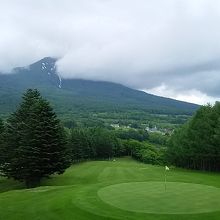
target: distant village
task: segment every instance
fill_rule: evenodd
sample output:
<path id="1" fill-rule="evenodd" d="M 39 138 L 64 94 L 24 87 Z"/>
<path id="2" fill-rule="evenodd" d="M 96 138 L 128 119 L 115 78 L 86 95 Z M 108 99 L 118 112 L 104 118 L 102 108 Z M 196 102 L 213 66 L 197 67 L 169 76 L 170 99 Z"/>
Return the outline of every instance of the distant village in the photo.
<path id="1" fill-rule="evenodd" d="M 159 133 L 163 135 L 167 135 L 167 134 L 171 135 L 173 133 L 173 129 L 167 128 L 159 128 L 156 126 L 151 127 L 147 126 L 146 125 L 145 129 L 147 132 L 152 133 Z M 114 124 L 111 124 L 110 126 L 116 129 L 136 129 L 134 128 L 129 125 L 121 125 L 118 123 Z"/>

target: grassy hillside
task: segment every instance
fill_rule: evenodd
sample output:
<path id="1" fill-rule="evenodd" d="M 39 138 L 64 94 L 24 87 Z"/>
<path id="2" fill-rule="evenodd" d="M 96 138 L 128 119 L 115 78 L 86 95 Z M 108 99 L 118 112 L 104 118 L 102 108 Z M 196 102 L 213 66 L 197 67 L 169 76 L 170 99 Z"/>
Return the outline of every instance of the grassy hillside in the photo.
<path id="1" fill-rule="evenodd" d="M 220 191 L 220 175 L 215 173 L 210 173 L 191 171 L 173 168 L 167 173 L 167 190 L 165 193 L 163 184 L 164 176 L 164 167 L 145 165 L 127 158 L 114 161 L 101 161 L 87 162 L 73 166 L 60 176 L 54 176 L 48 180 L 44 180 L 41 187 L 33 189 L 22 189 L 22 184 L 4 179 L 0 179 L 0 219 L 3 220 L 24 220 L 65 219 L 88 220 L 121 219 L 140 220 L 144 219 L 153 220 L 215 220 L 220 219 L 220 202 L 218 198 Z M 118 196 L 117 200 L 114 199 Z"/>

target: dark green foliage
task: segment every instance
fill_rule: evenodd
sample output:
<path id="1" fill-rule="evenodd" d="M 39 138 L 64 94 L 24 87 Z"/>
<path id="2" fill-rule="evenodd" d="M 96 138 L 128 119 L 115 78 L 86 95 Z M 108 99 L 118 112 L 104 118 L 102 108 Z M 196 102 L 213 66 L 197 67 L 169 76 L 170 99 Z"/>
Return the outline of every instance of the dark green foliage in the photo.
<path id="1" fill-rule="evenodd" d="M 82 160 L 93 159 L 107 159 L 111 158 L 115 156 L 121 156 L 120 145 L 121 147 L 120 142 L 115 136 L 113 131 L 100 128 L 80 128 L 76 129 L 72 129 L 69 139 L 69 144 L 68 144 L 72 162 L 77 162 Z"/>
<path id="2" fill-rule="evenodd" d="M 132 122 L 134 123 L 131 123 L 130 127 L 136 129 L 140 128 L 140 125 L 136 122 Z"/>
<path id="3" fill-rule="evenodd" d="M 63 122 L 64 127 L 71 129 L 78 127 L 77 126 L 77 122 L 73 120 L 67 120 Z"/>
<path id="4" fill-rule="evenodd" d="M 115 131 L 117 137 L 121 139 L 126 139 L 124 140 L 132 139 L 140 141 L 148 140 L 149 139 L 149 135 L 147 131 L 139 129 L 140 130 L 132 129 L 120 129 Z"/>
<path id="5" fill-rule="evenodd" d="M 23 100 L 16 112 L 11 115 L 6 124 L 5 133 L 5 138 L 6 142 L 4 148 L 4 162 L 0 168 L 2 173 L 6 176 L 21 181 L 25 181 L 27 187 L 32 187 L 39 184 L 41 179 L 55 173 L 62 174 L 69 165 L 69 162 L 67 156 L 67 151 L 64 131 L 60 124 L 60 123 L 48 102 L 41 97 L 39 91 L 30 89 L 23 95 Z"/>
<path id="6" fill-rule="evenodd" d="M 122 142 L 125 147 L 131 156 L 135 159 L 145 163 L 152 164 L 157 164 L 161 165 L 164 164 L 164 157 L 165 149 L 161 147 L 158 148 L 156 147 L 150 143 L 146 142 L 141 142 L 134 140 L 126 140 Z"/>
<path id="7" fill-rule="evenodd" d="M 71 132 L 69 139 L 68 145 L 72 162 L 77 162 L 83 160 L 94 158 L 96 157 L 96 150 L 92 141 L 92 138 L 88 129 L 72 129 Z"/>
<path id="8" fill-rule="evenodd" d="M 62 121 L 65 127 L 71 128 L 75 126 L 80 127 L 85 127 L 89 128 L 100 127 L 114 130 L 114 126 L 119 126 L 120 130 L 129 130 L 131 124 L 135 122 L 139 124 L 140 129 L 132 129 L 135 130 L 141 130 L 146 131 L 146 128 L 152 126 L 154 129 L 155 125 L 161 132 L 166 133 L 171 133 L 173 129 L 179 127 L 179 124 L 173 124 L 173 120 L 179 118 L 183 125 L 190 117 L 185 115 L 165 115 L 151 114 L 147 112 L 139 110 L 133 111 L 128 109 L 124 111 L 116 111 L 112 112 L 110 109 L 103 112 L 99 112 L 91 110 L 87 107 L 79 111 L 76 110 L 74 113 L 70 113 L 63 111 L 62 114 L 57 114 Z M 75 123 L 72 125 L 73 118 Z"/>
<path id="9" fill-rule="evenodd" d="M 96 148 L 97 157 L 100 158 L 110 158 L 117 155 L 114 154 L 116 154 L 118 145 L 118 142 L 116 138 L 112 132 L 105 129 L 93 129 L 91 133 L 91 134 L 93 137 L 93 143 Z"/>
<path id="10" fill-rule="evenodd" d="M 149 133 L 149 141 L 152 143 L 161 145 L 165 146 L 167 143 L 169 137 L 168 135 L 164 135 L 160 133 L 156 132 L 151 132 L 153 133 Z"/>
<path id="11" fill-rule="evenodd" d="M 168 145 L 167 157 L 170 162 L 175 165 L 187 168 L 207 170 L 220 170 L 220 132 L 220 103 L 217 102 L 213 107 L 209 105 L 201 107 L 196 113 L 194 117 L 185 125 L 181 128 L 176 131 L 171 138 Z"/>
<path id="12" fill-rule="evenodd" d="M 113 157 L 128 156 L 132 156 L 136 159 L 141 161 L 145 163 L 158 164 L 162 164 L 164 159 L 164 149 L 159 144 L 157 148 L 152 144 L 145 141 L 148 140 L 148 132 L 141 130 L 136 130 L 132 129 L 126 130 L 118 129 L 120 130 L 109 130 L 102 128 L 77 128 L 71 130 L 69 138 L 69 144 L 68 144 L 71 157 L 73 163 L 89 159 L 108 159 Z"/>
<path id="13" fill-rule="evenodd" d="M 0 117 L 0 135 L 2 135 L 4 131 L 4 125 L 2 120 L 1 119 Z"/>

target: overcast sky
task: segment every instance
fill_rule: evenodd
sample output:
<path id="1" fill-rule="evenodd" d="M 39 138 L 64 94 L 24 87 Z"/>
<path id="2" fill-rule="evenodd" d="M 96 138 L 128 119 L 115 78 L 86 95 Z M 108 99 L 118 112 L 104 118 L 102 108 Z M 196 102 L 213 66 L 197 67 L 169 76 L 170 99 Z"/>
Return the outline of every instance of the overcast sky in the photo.
<path id="1" fill-rule="evenodd" d="M 97 80 L 105 80 L 119 83 L 159 95 L 202 104 L 220 99 L 220 0 L 214 0 L 39 0 L 35 1 L 25 0 L 0 0 L 0 72 L 8 72 L 14 67 L 27 65 L 46 56 L 60 57 L 57 63 L 58 70 L 63 78 L 77 78 Z"/>

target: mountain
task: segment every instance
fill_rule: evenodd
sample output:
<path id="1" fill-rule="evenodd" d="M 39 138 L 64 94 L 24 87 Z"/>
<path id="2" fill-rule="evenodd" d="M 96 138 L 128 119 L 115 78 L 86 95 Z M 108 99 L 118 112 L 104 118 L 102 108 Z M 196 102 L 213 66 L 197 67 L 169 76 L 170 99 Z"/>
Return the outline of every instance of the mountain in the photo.
<path id="1" fill-rule="evenodd" d="M 65 114 L 73 112 L 94 111 L 92 112 L 139 110 L 152 113 L 167 114 L 192 114 L 199 106 L 195 104 L 188 103 L 171 99 L 157 96 L 123 86 L 124 85 L 108 82 L 73 79 L 62 79 L 56 69 L 56 59 L 49 57 L 47 57 L 34 63 L 27 67 L 20 67 L 16 68 L 9 74 L 0 74 L 0 114 L 3 115 L 12 112 L 18 104 L 21 98 L 22 93 L 28 88 L 38 88 L 44 96 L 49 99 L 54 106 L 58 114 Z"/>

